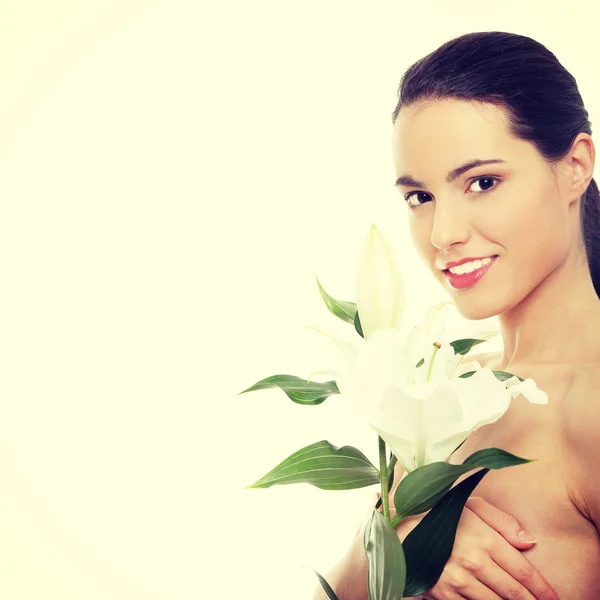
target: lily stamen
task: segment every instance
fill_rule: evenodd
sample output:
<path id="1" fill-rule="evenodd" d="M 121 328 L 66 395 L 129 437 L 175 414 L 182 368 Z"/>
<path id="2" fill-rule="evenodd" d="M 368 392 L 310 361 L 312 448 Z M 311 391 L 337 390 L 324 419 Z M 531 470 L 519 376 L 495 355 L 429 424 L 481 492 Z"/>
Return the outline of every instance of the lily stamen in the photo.
<path id="1" fill-rule="evenodd" d="M 429 366 L 426 381 L 429 381 L 431 376 L 432 368 L 434 363 L 435 357 L 438 351 L 441 347 L 441 345 L 439 342 L 435 341 L 433 344 L 434 348 L 431 360 Z"/>

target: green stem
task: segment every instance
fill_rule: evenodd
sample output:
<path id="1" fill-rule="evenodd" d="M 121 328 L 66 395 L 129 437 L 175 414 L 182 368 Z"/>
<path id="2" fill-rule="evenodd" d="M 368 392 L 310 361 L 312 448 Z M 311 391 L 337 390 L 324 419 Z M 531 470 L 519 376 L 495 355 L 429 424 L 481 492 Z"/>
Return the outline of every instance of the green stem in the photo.
<path id="1" fill-rule="evenodd" d="M 389 509 L 388 486 L 388 474 L 385 441 L 378 435 L 379 443 L 380 473 L 381 494 L 383 509 L 383 514 L 386 521 L 390 521 Z"/>
<path id="2" fill-rule="evenodd" d="M 392 454 L 390 461 L 387 468 L 388 472 L 388 492 L 392 488 L 394 477 L 394 468 L 397 462 L 396 456 Z M 382 505 L 382 497 L 380 496 L 376 502 L 375 509 L 379 509 Z M 379 475 L 379 470 L 378 473 Z"/>
<path id="3" fill-rule="evenodd" d="M 396 528 L 401 522 L 403 518 L 403 516 L 398 514 L 391 520 L 390 525 L 392 528 Z"/>

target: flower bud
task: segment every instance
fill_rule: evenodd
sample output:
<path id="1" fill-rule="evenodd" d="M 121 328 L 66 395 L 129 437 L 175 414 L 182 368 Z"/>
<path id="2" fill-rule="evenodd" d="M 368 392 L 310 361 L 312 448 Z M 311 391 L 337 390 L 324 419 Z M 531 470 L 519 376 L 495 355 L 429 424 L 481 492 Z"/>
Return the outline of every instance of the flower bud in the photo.
<path id="1" fill-rule="evenodd" d="M 404 293 L 400 269 L 390 245 L 386 238 L 376 226 L 372 223 L 366 238 L 361 257 L 358 274 L 357 291 L 357 308 L 365 340 L 376 330 L 393 327 L 400 327 L 404 308 Z"/>

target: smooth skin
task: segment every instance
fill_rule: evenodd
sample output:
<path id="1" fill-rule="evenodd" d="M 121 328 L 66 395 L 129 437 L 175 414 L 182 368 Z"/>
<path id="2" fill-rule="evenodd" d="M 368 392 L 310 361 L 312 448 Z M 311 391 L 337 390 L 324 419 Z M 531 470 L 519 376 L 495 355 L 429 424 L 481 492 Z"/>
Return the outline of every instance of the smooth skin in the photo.
<path id="1" fill-rule="evenodd" d="M 518 396 L 502 418 L 475 431 L 447 461 L 456 464 L 481 447 L 500 447 L 519 456 L 537 458 L 536 462 L 489 473 L 478 486 L 463 512 L 451 558 L 436 585 L 422 597 L 433 600 L 574 599 L 600 597 L 600 584 L 596 575 L 600 570 L 600 486 L 596 468 L 600 457 L 600 402 L 595 401 L 600 384 L 600 302 L 593 287 L 582 244 L 579 202 L 593 175 L 596 151 L 590 135 L 579 133 L 564 160 L 549 165 L 531 143 L 512 137 L 504 109 L 493 104 L 446 99 L 419 103 L 401 109 L 393 129 L 392 141 L 395 175 L 400 202 L 406 203 L 410 233 L 419 255 L 465 318 L 476 320 L 498 315 L 503 338 L 504 352 L 481 361 L 484 366 L 532 378 L 549 396 L 548 406 L 532 405 Z M 366 562 L 360 529 L 352 548 L 327 577 L 341 600 L 366 599 Z M 478 283 L 467 289 L 453 289 L 442 270 L 448 261 L 496 256 L 494 264 Z M 470 168 L 450 180 L 449 173 L 476 159 L 504 161 Z M 404 521 L 397 530 L 402 541 L 422 516 Z M 515 536 L 521 526 L 534 535 L 538 542 L 526 545 Z M 326 598 L 318 589 L 314 600 Z"/>
<path id="2" fill-rule="evenodd" d="M 558 600 L 556 593 L 535 567 L 530 563 L 521 551 L 531 549 L 537 541 L 525 541 L 521 536 L 532 537 L 514 517 L 499 510 L 480 497 L 471 496 L 467 502 L 459 523 L 452 553 L 438 582 L 426 594 L 415 597 L 420 600 L 478 599 L 495 600 L 499 598 Z M 364 529 L 371 515 L 374 503 L 370 503 L 364 519 L 348 552 L 326 577 L 336 594 L 339 600 L 367 600 L 366 580 L 368 565 L 363 545 Z M 396 529 L 398 536 L 401 541 L 415 528 L 425 514 L 406 518 Z M 405 475 L 404 469 L 397 464 L 395 471 L 395 484 L 390 492 L 392 497 L 397 484 Z M 328 600 L 320 585 L 313 596 L 313 600 Z M 394 510 L 392 502 L 390 510 L 393 516 Z M 457 484 L 465 478 L 461 476 Z M 480 578 L 488 584 L 481 583 Z"/>

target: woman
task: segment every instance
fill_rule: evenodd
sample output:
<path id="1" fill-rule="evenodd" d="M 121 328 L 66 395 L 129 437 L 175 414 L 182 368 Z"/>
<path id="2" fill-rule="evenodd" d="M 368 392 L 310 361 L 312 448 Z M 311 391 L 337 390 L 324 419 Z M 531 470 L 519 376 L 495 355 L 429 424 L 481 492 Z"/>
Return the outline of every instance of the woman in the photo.
<path id="1" fill-rule="evenodd" d="M 543 45 L 527 37 L 501 32 L 477 32 L 453 39 L 410 67 L 402 79 L 393 118 L 393 148 L 396 186 L 407 206 L 410 231 L 420 256 L 464 317 L 476 320 L 498 315 L 504 342 L 503 353 L 479 356 L 481 365 L 533 378 L 550 399 L 544 412 L 518 396 L 502 419 L 478 429 L 448 460 L 456 464 L 481 447 L 499 447 L 517 455 L 539 459 L 525 466 L 495 471 L 482 480 L 463 512 L 452 554 L 440 579 L 424 596 L 432 600 L 523 598 L 561 599 L 600 598 L 600 545 L 597 527 L 600 522 L 600 484 L 596 469 L 600 456 L 600 323 L 600 220 L 598 187 L 592 177 L 595 158 L 590 122 L 575 80 Z M 340 600 L 366 599 L 366 564 L 361 528 L 350 551 L 327 577 Z M 401 541 L 421 518 L 422 514 L 403 523 L 397 530 Z M 522 527 L 535 536 L 536 543 L 521 543 L 515 534 Z M 405 473 L 397 469 L 396 482 Z"/>

